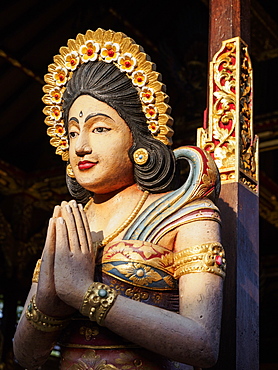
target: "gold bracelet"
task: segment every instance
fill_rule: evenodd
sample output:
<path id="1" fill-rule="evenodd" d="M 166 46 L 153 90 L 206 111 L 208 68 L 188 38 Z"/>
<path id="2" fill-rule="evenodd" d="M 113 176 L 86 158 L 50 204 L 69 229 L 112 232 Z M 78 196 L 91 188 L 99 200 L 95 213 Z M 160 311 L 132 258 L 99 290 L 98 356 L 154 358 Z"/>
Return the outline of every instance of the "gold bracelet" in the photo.
<path id="1" fill-rule="evenodd" d="M 59 319 L 51 317 L 47 315 L 46 315 L 39 310 L 36 304 L 35 299 L 36 296 L 34 295 L 31 300 L 28 306 L 25 314 L 27 319 L 32 325 L 32 326 L 38 330 L 46 332 L 54 332 L 62 329 L 66 327 L 66 326 L 70 320 L 69 318 L 65 319 Z"/>
<path id="2" fill-rule="evenodd" d="M 225 277 L 226 265 L 225 254 L 224 249 L 220 243 L 216 242 L 214 243 L 209 243 L 198 245 L 191 247 L 179 252 L 174 255 L 174 277 L 179 278 L 183 275 L 190 273 L 197 272 L 209 272 L 220 276 L 224 278 Z"/>
<path id="3" fill-rule="evenodd" d="M 34 270 L 32 279 L 32 283 L 38 283 L 39 279 L 40 270 L 41 266 L 41 261 L 42 263 L 41 259 L 38 259 Z"/>
<path id="4" fill-rule="evenodd" d="M 82 305 L 80 311 L 82 315 L 89 317 L 90 320 L 93 321 L 102 326 L 104 320 L 108 312 L 114 303 L 117 297 L 118 293 L 107 285 L 99 282 L 94 282 L 88 289 L 84 297 Z"/>

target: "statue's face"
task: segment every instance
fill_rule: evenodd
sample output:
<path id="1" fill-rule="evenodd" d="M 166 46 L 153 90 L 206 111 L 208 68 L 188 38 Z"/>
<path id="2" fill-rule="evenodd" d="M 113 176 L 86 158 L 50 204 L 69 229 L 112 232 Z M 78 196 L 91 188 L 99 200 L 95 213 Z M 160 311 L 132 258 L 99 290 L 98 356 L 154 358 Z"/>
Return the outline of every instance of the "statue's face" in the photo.
<path id="1" fill-rule="evenodd" d="M 119 190 L 134 183 L 133 166 L 128 155 L 128 151 L 131 146 L 133 141 L 131 131 L 123 119 L 118 114 L 115 110 L 106 104 L 88 95 L 82 95 L 76 99 L 69 111 L 68 131 L 69 133 L 69 151 L 70 163 L 77 181 L 84 188 L 97 194 L 105 194 Z"/>

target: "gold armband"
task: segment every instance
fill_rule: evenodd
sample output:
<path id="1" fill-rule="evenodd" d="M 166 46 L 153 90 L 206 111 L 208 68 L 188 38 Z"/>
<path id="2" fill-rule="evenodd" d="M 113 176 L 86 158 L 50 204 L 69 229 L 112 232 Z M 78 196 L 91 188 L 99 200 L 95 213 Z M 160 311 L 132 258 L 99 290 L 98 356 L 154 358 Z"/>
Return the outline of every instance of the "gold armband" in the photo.
<path id="1" fill-rule="evenodd" d="M 118 294 L 115 290 L 106 285 L 102 283 L 94 282 L 88 289 L 84 297 L 82 306 L 80 310 L 81 314 L 88 317 L 92 321 L 96 321 L 101 326 L 108 312 L 114 303 L 116 298 Z"/>
<path id="2" fill-rule="evenodd" d="M 38 260 L 35 267 L 33 274 L 32 281 L 32 283 L 38 283 L 39 279 L 40 270 L 41 264 L 41 259 L 38 259 Z"/>
<path id="3" fill-rule="evenodd" d="M 32 326 L 38 330 L 46 332 L 54 332 L 63 329 L 67 325 L 70 320 L 69 318 L 67 319 L 59 319 L 48 316 L 41 312 L 38 308 L 35 301 L 35 295 L 34 295 L 31 300 L 28 306 L 25 314 L 27 319 L 32 325 Z"/>
<path id="4" fill-rule="evenodd" d="M 179 278 L 183 275 L 190 273 L 197 272 L 209 272 L 220 276 L 224 278 L 225 276 L 226 265 L 225 254 L 224 249 L 220 243 L 216 242 L 214 243 L 210 243 L 198 245 L 188 248 L 175 254 L 174 255 L 174 277 Z"/>

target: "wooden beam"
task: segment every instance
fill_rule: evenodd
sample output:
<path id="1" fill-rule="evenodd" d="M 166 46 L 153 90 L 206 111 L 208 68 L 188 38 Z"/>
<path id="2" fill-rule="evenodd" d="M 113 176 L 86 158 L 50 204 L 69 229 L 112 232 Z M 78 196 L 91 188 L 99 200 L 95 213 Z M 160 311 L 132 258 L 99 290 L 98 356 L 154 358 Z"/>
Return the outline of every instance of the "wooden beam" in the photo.
<path id="1" fill-rule="evenodd" d="M 222 41 L 238 36 L 246 42 L 250 47 L 250 0 L 210 0 L 209 3 L 209 60 L 211 60 L 216 52 L 220 49 Z"/>
<path id="2" fill-rule="evenodd" d="M 252 87 L 252 68 L 247 45 L 250 41 L 250 0 L 210 0 L 210 15 L 209 48 L 210 63 L 207 116 L 209 121 L 204 122 L 204 127 L 198 130 L 197 145 L 209 152 L 216 161 L 219 169 L 222 182 L 219 204 L 223 222 L 222 233 L 222 239 L 227 259 L 227 273 L 224 291 L 224 302 L 219 362 L 212 369 L 223 370 L 259 370 L 259 353 L 258 349 L 259 329 L 259 255 L 258 242 L 259 238 L 258 185 L 258 157 L 257 152 L 258 144 L 253 132 L 252 109 L 253 98 Z"/>

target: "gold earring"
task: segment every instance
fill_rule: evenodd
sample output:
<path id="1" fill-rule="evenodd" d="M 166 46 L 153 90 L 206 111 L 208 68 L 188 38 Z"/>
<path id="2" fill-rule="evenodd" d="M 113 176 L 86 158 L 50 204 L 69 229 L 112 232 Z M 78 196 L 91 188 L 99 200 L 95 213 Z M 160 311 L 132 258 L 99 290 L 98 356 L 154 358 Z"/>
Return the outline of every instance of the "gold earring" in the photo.
<path id="1" fill-rule="evenodd" d="M 143 148 L 138 148 L 133 154 L 133 158 L 135 163 L 139 165 L 143 165 L 144 164 L 148 161 L 149 155 L 147 150 Z"/>
<path id="2" fill-rule="evenodd" d="M 72 168 L 70 164 L 68 164 L 66 168 L 66 172 L 69 177 L 74 178 L 75 178 Z"/>

